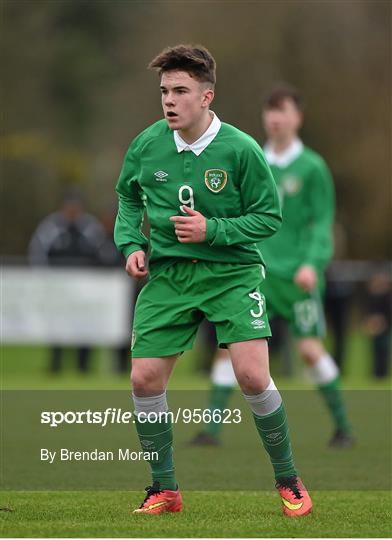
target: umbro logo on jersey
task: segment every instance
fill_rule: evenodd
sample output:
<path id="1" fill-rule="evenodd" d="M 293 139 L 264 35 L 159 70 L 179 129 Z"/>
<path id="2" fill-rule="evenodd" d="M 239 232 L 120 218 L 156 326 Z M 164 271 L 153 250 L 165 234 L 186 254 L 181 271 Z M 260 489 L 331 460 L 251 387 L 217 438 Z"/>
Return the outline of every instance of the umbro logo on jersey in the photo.
<path id="1" fill-rule="evenodd" d="M 154 175 L 156 180 L 160 182 L 167 182 L 167 179 L 168 173 L 165 172 L 161 170 L 160 170 L 154 173 Z"/>

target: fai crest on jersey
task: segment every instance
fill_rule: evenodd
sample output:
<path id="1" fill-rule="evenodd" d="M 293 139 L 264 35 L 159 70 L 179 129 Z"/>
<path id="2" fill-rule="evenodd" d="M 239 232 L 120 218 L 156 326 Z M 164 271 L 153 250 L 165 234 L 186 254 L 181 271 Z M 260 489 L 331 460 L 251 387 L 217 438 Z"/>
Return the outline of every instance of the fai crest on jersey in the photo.
<path id="1" fill-rule="evenodd" d="M 302 183 L 301 179 L 295 176 L 289 175 L 291 176 L 285 176 L 282 183 L 283 187 L 284 193 L 288 195 L 294 195 L 298 193 L 301 189 L 302 187 Z"/>
<path id="2" fill-rule="evenodd" d="M 210 169 L 205 171 L 205 183 L 208 189 L 213 192 L 217 193 L 222 190 L 225 186 L 227 182 L 227 172 L 223 170 L 219 169 Z"/>

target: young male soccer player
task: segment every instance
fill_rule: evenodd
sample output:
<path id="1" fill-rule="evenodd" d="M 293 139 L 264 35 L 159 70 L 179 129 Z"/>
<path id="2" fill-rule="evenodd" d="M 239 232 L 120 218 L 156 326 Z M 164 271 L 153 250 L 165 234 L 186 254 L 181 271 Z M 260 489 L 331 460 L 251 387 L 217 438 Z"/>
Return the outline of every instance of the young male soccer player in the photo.
<path id="1" fill-rule="evenodd" d="M 303 144 L 297 135 L 302 123 L 303 109 L 299 94 L 294 88 L 281 86 L 273 90 L 264 102 L 263 121 L 268 140 L 264 150 L 266 157 L 276 181 L 282 207 L 283 223 L 278 233 L 260 244 L 266 263 L 267 275 L 260 289 L 266 298 L 269 315 L 279 315 L 291 323 L 301 356 L 306 364 L 310 378 L 318 387 L 324 398 L 335 425 L 335 430 L 329 445 L 339 448 L 351 447 L 354 441 L 339 385 L 339 374 L 337 366 L 322 344 L 325 327 L 322 302 L 324 283 L 324 271 L 332 254 L 332 227 L 334 212 L 334 194 L 331 176 L 323 159 Z M 229 358 L 224 358 L 224 351 L 219 351 L 213 368 L 210 401 L 210 409 L 224 409 L 227 405 L 230 394 L 236 382 Z M 217 444 L 221 424 L 212 422 L 192 440 L 194 444 Z"/>
<path id="2" fill-rule="evenodd" d="M 267 341 L 270 331 L 260 288 L 264 273 L 263 259 L 255 243 L 274 234 L 281 224 L 280 206 L 274 180 L 260 148 L 250 136 L 221 121 L 209 109 L 214 96 L 215 62 L 206 48 L 180 45 L 161 52 L 149 65 L 159 73 L 164 119 L 147 128 L 132 143 L 128 150 L 116 189 L 119 197 L 119 208 L 115 230 L 115 242 L 127 259 L 126 270 L 134 278 L 144 277 L 147 273 L 146 256 L 148 242 L 141 231 L 142 216 L 146 208 L 150 226 L 150 279 L 139 295 L 135 311 L 132 345 L 132 382 L 137 431 L 143 448 L 158 453 L 159 460 L 150 461 L 153 483 L 147 490 L 147 496 L 136 512 L 151 514 L 180 511 L 183 505 L 174 471 L 170 417 L 161 416 L 159 422 L 150 421 L 151 415 L 167 412 L 166 386 L 178 355 L 191 347 L 200 322 L 205 317 L 215 324 L 219 343 L 229 347 L 238 382 L 252 411 L 258 432 L 270 457 L 285 514 L 291 516 L 307 515 L 313 507 L 309 495 L 298 476 L 294 465 L 284 404 L 269 374 Z"/>

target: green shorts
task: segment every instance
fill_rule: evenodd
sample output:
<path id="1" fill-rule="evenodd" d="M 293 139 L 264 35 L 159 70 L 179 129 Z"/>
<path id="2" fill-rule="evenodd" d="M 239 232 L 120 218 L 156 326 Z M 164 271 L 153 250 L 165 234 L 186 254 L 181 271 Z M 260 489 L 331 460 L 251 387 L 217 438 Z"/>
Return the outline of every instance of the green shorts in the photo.
<path id="1" fill-rule="evenodd" d="M 266 279 L 262 283 L 261 291 L 265 296 L 267 302 L 269 317 L 280 316 L 291 323 L 291 328 L 295 336 L 300 337 L 324 337 L 325 333 L 325 320 L 322 301 L 323 285 L 321 281 L 319 288 L 309 293 L 302 290 L 291 280 L 286 279 L 272 275 L 267 273 Z"/>
<path id="2" fill-rule="evenodd" d="M 260 286 L 264 278 L 264 268 L 259 264 L 243 265 L 237 264 L 187 260 L 178 262 L 165 269 L 147 283 L 140 293 L 136 304 L 132 336 L 132 357 L 158 357 L 172 355 L 191 349 L 199 326 L 204 317 L 215 324 L 219 346 L 225 347 L 230 343 L 268 337 L 271 333 L 265 307 L 265 300 L 260 291 Z"/>

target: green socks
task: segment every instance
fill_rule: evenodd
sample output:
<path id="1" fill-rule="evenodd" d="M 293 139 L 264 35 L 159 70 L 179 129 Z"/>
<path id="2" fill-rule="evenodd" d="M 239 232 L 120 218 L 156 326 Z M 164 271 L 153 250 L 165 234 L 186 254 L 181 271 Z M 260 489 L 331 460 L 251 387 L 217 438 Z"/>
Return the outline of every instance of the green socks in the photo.
<path id="1" fill-rule="evenodd" d="M 161 489 L 177 490 L 177 484 L 174 470 L 173 453 L 172 445 L 173 441 L 173 437 L 171 420 L 165 418 L 155 422 L 140 422 L 138 418 L 135 422 L 136 427 L 143 451 L 150 453 L 152 459 L 146 459 L 150 464 L 152 472 L 152 479 L 159 482 Z"/>
<path id="2" fill-rule="evenodd" d="M 318 385 L 318 387 L 331 414 L 335 423 L 337 430 L 347 433 L 351 433 L 351 426 L 348 420 L 346 408 L 343 399 L 342 389 L 341 391 L 339 376 L 332 381 L 326 384 Z"/>
<path id="3" fill-rule="evenodd" d="M 346 408 L 343 399 L 343 394 L 340 387 L 339 371 L 332 357 L 325 351 L 315 364 L 306 368 L 309 374 L 311 379 L 317 386 L 322 395 L 327 406 L 333 418 L 337 430 L 347 433 L 351 433 L 351 427 L 347 417 Z"/>
<path id="4" fill-rule="evenodd" d="M 275 478 L 291 476 L 297 474 L 294 464 L 288 427 L 286 414 L 283 401 L 278 409 L 267 415 L 263 416 L 259 416 L 253 412 L 254 420 L 265 449 L 269 455 L 275 474 Z"/>

